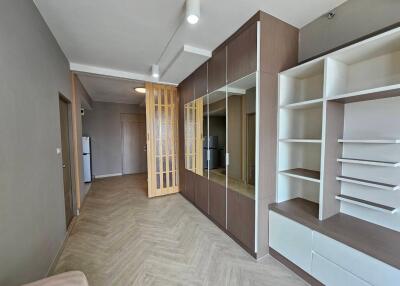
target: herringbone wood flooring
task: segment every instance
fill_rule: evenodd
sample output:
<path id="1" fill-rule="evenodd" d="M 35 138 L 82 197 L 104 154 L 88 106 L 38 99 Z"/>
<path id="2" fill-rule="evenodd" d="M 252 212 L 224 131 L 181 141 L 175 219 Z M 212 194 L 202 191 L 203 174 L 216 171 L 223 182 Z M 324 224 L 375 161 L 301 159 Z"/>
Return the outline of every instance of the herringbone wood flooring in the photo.
<path id="1" fill-rule="evenodd" d="M 83 271 L 87 276 L 91 286 L 163 285 L 239 285 L 243 286 L 252 285 L 305 285 L 300 279 L 271 257 L 267 257 L 258 263 L 224 233 L 179 194 L 150 199 L 146 197 L 147 188 L 145 175 L 131 175 L 100 180 L 93 183 L 92 188 L 86 199 L 82 212 L 73 229 L 55 269 L 55 273 L 73 270 Z"/>

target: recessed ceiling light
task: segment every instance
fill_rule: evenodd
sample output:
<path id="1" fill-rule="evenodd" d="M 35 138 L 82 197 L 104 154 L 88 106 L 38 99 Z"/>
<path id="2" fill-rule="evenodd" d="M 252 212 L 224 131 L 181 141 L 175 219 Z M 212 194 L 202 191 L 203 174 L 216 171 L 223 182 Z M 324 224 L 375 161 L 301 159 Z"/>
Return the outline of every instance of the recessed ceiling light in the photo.
<path id="1" fill-rule="evenodd" d="M 186 3 L 186 17 L 187 21 L 191 24 L 195 24 L 199 21 L 200 15 L 200 0 L 187 0 Z"/>
<path id="2" fill-rule="evenodd" d="M 146 92 L 146 88 L 142 87 L 138 87 L 134 88 L 135 92 L 143 94 L 147 93 Z"/>
<path id="3" fill-rule="evenodd" d="M 152 67 L 152 75 L 154 78 L 158 78 L 159 76 L 159 66 L 155 64 L 153 64 Z"/>

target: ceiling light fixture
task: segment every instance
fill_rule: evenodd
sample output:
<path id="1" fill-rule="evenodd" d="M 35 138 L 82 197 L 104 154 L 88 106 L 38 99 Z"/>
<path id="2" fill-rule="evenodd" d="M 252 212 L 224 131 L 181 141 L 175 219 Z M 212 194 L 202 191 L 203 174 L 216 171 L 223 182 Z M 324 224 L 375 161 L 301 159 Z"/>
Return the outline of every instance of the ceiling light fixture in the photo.
<path id="1" fill-rule="evenodd" d="M 134 88 L 135 92 L 142 94 L 145 94 L 146 92 L 146 88 L 142 87 L 138 87 Z"/>
<path id="2" fill-rule="evenodd" d="M 191 24 L 195 24 L 199 21 L 200 15 L 200 0 L 186 0 L 186 17 L 187 21 Z"/>
<path id="3" fill-rule="evenodd" d="M 155 78 L 159 78 L 160 74 L 159 73 L 159 66 L 155 64 L 153 64 L 152 67 L 152 76 Z"/>

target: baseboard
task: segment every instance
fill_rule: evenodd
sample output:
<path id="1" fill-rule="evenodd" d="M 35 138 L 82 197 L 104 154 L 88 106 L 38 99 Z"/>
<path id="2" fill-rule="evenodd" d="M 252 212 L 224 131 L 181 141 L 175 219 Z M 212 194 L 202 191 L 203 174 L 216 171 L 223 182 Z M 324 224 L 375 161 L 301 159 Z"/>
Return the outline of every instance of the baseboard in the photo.
<path id="1" fill-rule="evenodd" d="M 309 274 L 292 262 L 270 247 L 269 250 L 270 255 L 282 264 L 295 273 L 301 278 L 311 285 L 314 286 L 324 286 L 324 284 L 323 284 Z"/>
<path id="2" fill-rule="evenodd" d="M 77 220 L 77 216 L 74 216 L 68 228 L 61 246 L 57 252 L 57 253 L 50 265 L 50 266 L 46 274 L 46 277 L 53 275 L 55 268 L 57 264 L 66 245 L 68 239 L 75 224 Z"/>
<path id="3" fill-rule="evenodd" d="M 122 173 L 114 173 L 112 174 L 96 175 L 95 177 L 96 179 L 103 178 L 113 177 L 118 176 L 122 176 Z"/>

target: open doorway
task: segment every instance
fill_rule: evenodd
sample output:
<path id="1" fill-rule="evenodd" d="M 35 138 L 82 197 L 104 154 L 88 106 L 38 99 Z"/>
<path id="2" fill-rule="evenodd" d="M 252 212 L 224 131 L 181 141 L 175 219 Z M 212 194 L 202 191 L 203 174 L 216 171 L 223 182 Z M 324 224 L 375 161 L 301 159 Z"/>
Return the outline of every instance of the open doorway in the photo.
<path id="1" fill-rule="evenodd" d="M 60 125 L 61 137 L 61 148 L 62 160 L 63 178 L 65 207 L 66 227 L 68 228 L 72 220 L 73 216 L 73 202 L 72 187 L 71 166 L 70 151 L 69 128 L 69 103 L 61 94 L 59 97 Z"/>
<path id="2" fill-rule="evenodd" d="M 131 174 L 145 173 L 147 170 L 147 160 L 146 137 L 146 118 L 145 114 L 121 114 L 122 142 L 122 175 Z"/>

